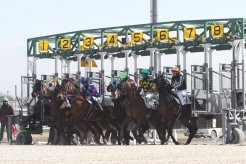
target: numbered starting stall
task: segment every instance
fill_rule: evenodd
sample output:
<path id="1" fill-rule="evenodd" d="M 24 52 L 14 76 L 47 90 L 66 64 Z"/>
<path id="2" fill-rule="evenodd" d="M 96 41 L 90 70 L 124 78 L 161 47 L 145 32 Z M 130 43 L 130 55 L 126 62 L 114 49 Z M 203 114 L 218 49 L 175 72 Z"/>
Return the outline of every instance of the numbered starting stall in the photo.
<path id="1" fill-rule="evenodd" d="M 99 84 L 98 89 L 104 99 L 105 93 L 104 89 L 106 80 L 105 69 L 111 69 L 113 75 L 118 76 L 117 72 L 114 67 L 115 59 L 119 58 L 125 62 L 125 67 L 123 70 L 132 74 L 136 82 L 138 79 L 138 58 L 144 56 L 149 56 L 149 65 L 147 66 L 151 71 L 151 75 L 154 79 L 154 74 L 164 71 L 167 78 L 171 78 L 170 69 L 172 69 L 166 64 L 163 71 L 162 69 L 162 59 L 167 55 L 172 54 L 176 54 L 176 65 L 181 68 L 184 75 L 190 88 L 188 88 L 194 108 L 193 115 L 201 118 L 199 124 L 203 127 L 214 124 L 220 124 L 223 130 L 223 136 L 225 141 L 236 143 L 242 141 L 243 137 L 242 135 L 245 106 L 244 69 L 245 19 L 241 18 L 233 19 L 190 20 L 182 21 L 175 21 L 114 27 L 85 30 L 51 35 L 27 39 L 28 77 L 36 77 L 36 60 L 44 58 L 55 59 L 55 75 L 58 76 L 58 61 L 59 59 L 64 63 L 67 73 L 70 73 L 70 61 L 77 61 L 77 70 L 76 74 L 79 80 L 81 76 L 81 63 L 87 61 L 89 69 L 84 75 L 90 77 L 91 81 Z M 220 72 L 215 70 L 212 61 L 213 53 L 215 50 L 219 51 L 229 50 L 233 50 L 233 60 L 230 64 L 231 76 L 224 75 L 225 71 L 222 68 Z M 204 53 L 204 65 L 191 64 L 191 72 L 187 72 L 187 66 L 186 59 L 188 53 Z M 92 64 L 91 60 L 100 60 L 100 71 L 95 73 L 90 70 Z M 231 83 L 231 88 L 223 87 L 225 79 L 229 79 Z M 107 59 L 111 60 L 111 68 L 105 65 L 103 61 Z M 134 61 L 134 66 L 129 66 L 128 61 L 132 57 Z M 181 54 L 183 58 L 183 64 L 181 64 Z"/>

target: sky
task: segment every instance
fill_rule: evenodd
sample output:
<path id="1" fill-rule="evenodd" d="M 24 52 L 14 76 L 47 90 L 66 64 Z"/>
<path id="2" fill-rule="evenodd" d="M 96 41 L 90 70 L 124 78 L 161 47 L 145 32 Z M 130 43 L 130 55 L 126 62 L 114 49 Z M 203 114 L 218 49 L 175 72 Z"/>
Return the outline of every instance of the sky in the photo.
<path id="1" fill-rule="evenodd" d="M 21 81 L 21 76 L 26 76 L 27 72 L 27 38 L 31 38 L 46 35 L 81 30 L 97 28 L 150 23 L 150 0 L 68 0 L 44 0 L 40 1 L 30 0 L 0 0 L 0 28 L 1 32 L 0 43 L 1 54 L 0 65 L 0 73 L 1 77 L 0 88 L 0 92 L 14 96 L 15 92 L 15 85 L 17 85 L 17 94 L 20 95 Z M 226 18 L 246 18 L 245 8 L 246 4 L 246 0 L 208 0 L 204 1 L 198 0 L 187 0 L 183 1 L 179 0 L 174 1 L 158 0 L 158 22 L 207 19 Z M 37 61 L 37 72 L 39 77 L 42 74 L 53 74 L 55 70 L 54 60 L 48 60 L 42 59 Z M 214 53 L 214 61 L 224 62 L 230 62 L 230 56 L 231 52 L 226 51 L 222 52 Z M 162 66 L 171 66 L 175 65 L 176 61 L 175 55 L 162 57 Z M 197 64 L 202 64 L 204 59 L 201 53 L 196 55 L 191 54 L 186 57 L 189 62 L 193 61 Z M 146 57 L 139 60 L 139 67 L 148 67 L 149 63 Z M 124 65 L 122 61 L 117 59 L 115 69 L 123 69 Z M 111 71 L 107 60 L 105 66 L 106 74 Z M 71 72 L 76 72 L 76 63 L 72 63 Z M 130 65 L 134 61 L 130 59 Z M 226 53 L 228 57 L 223 57 Z M 214 66 L 219 67 L 218 64 Z"/>

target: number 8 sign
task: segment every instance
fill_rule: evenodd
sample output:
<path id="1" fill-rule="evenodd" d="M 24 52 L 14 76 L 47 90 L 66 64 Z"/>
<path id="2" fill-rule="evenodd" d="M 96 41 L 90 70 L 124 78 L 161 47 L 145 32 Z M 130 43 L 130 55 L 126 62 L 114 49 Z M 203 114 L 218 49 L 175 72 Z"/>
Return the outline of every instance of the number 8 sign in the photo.
<path id="1" fill-rule="evenodd" d="M 223 37 L 224 31 L 224 25 L 223 24 L 220 24 L 216 25 L 211 25 L 211 33 L 212 37 Z"/>

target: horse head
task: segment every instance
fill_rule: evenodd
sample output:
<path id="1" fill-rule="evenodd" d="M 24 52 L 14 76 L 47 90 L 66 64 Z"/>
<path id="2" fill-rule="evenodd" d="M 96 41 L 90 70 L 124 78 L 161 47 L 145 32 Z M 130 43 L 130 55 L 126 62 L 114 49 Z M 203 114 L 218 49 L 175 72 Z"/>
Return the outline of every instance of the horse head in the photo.
<path id="1" fill-rule="evenodd" d="M 42 95 L 45 97 L 51 97 L 53 95 L 57 95 L 58 100 L 59 99 L 63 99 L 63 94 L 62 89 L 60 85 L 57 77 L 49 77 L 48 79 L 43 81 Z"/>
<path id="2" fill-rule="evenodd" d="M 156 75 L 156 77 L 153 81 L 155 85 L 154 84 L 155 89 L 161 91 L 161 90 L 165 90 L 169 92 L 172 88 L 170 82 L 165 78 L 163 72 L 162 74 Z"/>
<path id="3" fill-rule="evenodd" d="M 136 83 L 132 80 L 128 80 L 124 81 L 118 84 L 117 87 L 115 94 L 116 92 L 116 97 L 122 97 L 127 96 L 128 99 L 130 99 L 134 97 L 134 99 L 137 95 L 137 88 Z"/>

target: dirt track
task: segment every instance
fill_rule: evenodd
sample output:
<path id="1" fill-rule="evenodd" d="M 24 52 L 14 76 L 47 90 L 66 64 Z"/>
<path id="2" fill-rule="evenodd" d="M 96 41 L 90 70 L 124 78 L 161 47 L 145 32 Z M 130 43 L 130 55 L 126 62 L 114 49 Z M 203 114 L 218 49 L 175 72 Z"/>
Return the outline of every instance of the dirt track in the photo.
<path id="1" fill-rule="evenodd" d="M 25 146 L 19 146 L 13 145 L 11 146 L 3 145 L 0 150 L 0 157 L 3 162 L 10 163 L 70 163 L 117 163 L 121 164 L 122 163 L 126 164 L 131 163 L 178 163 L 212 163 L 210 164 L 219 163 L 246 163 L 246 146 L 232 145 L 234 146 L 228 145 L 225 146 L 221 145 L 188 145 L 190 146 L 181 145 L 177 146 L 173 145 L 146 145 L 124 146 L 39 146 L 35 145 Z"/>
<path id="2" fill-rule="evenodd" d="M 47 132 L 42 135 L 33 135 L 33 141 L 34 145 L 27 146 L 9 145 L 6 142 L 0 145 L 0 159 L 5 163 L 71 163 L 112 163 L 127 164 L 131 163 L 136 164 L 141 163 L 183 163 L 208 163 L 212 164 L 217 163 L 246 163 L 246 145 L 221 145 L 221 140 L 215 141 L 208 138 L 199 139 L 195 138 L 191 145 L 175 145 L 171 142 L 167 145 L 142 145 L 120 146 L 110 146 L 112 145 L 98 146 L 94 144 L 87 146 L 80 145 L 78 146 L 46 146 L 45 143 L 47 140 Z M 178 135 L 178 138 L 180 142 L 184 143 L 186 137 Z"/>
<path id="3" fill-rule="evenodd" d="M 246 143 L 242 146 L 238 145 L 222 145 L 222 139 L 214 140 L 207 138 L 194 138 L 191 144 L 187 146 L 181 145 L 176 146 L 170 141 L 168 145 L 149 145 L 142 145 L 120 146 L 113 146 L 109 144 L 104 146 L 99 146 L 94 144 L 87 146 L 80 145 L 78 146 L 46 146 L 47 140 L 48 132 L 44 132 L 43 135 L 32 135 L 33 139 L 33 145 L 28 146 L 8 145 L 6 138 L 6 132 L 4 142 L 0 146 L 0 159 L 5 163 L 71 163 L 120 163 L 126 163 L 124 164 L 133 163 L 197 163 L 246 163 Z M 176 138 L 182 143 L 186 142 L 187 137 L 182 133 L 178 133 Z M 134 142 L 130 143 L 134 145 Z"/>

